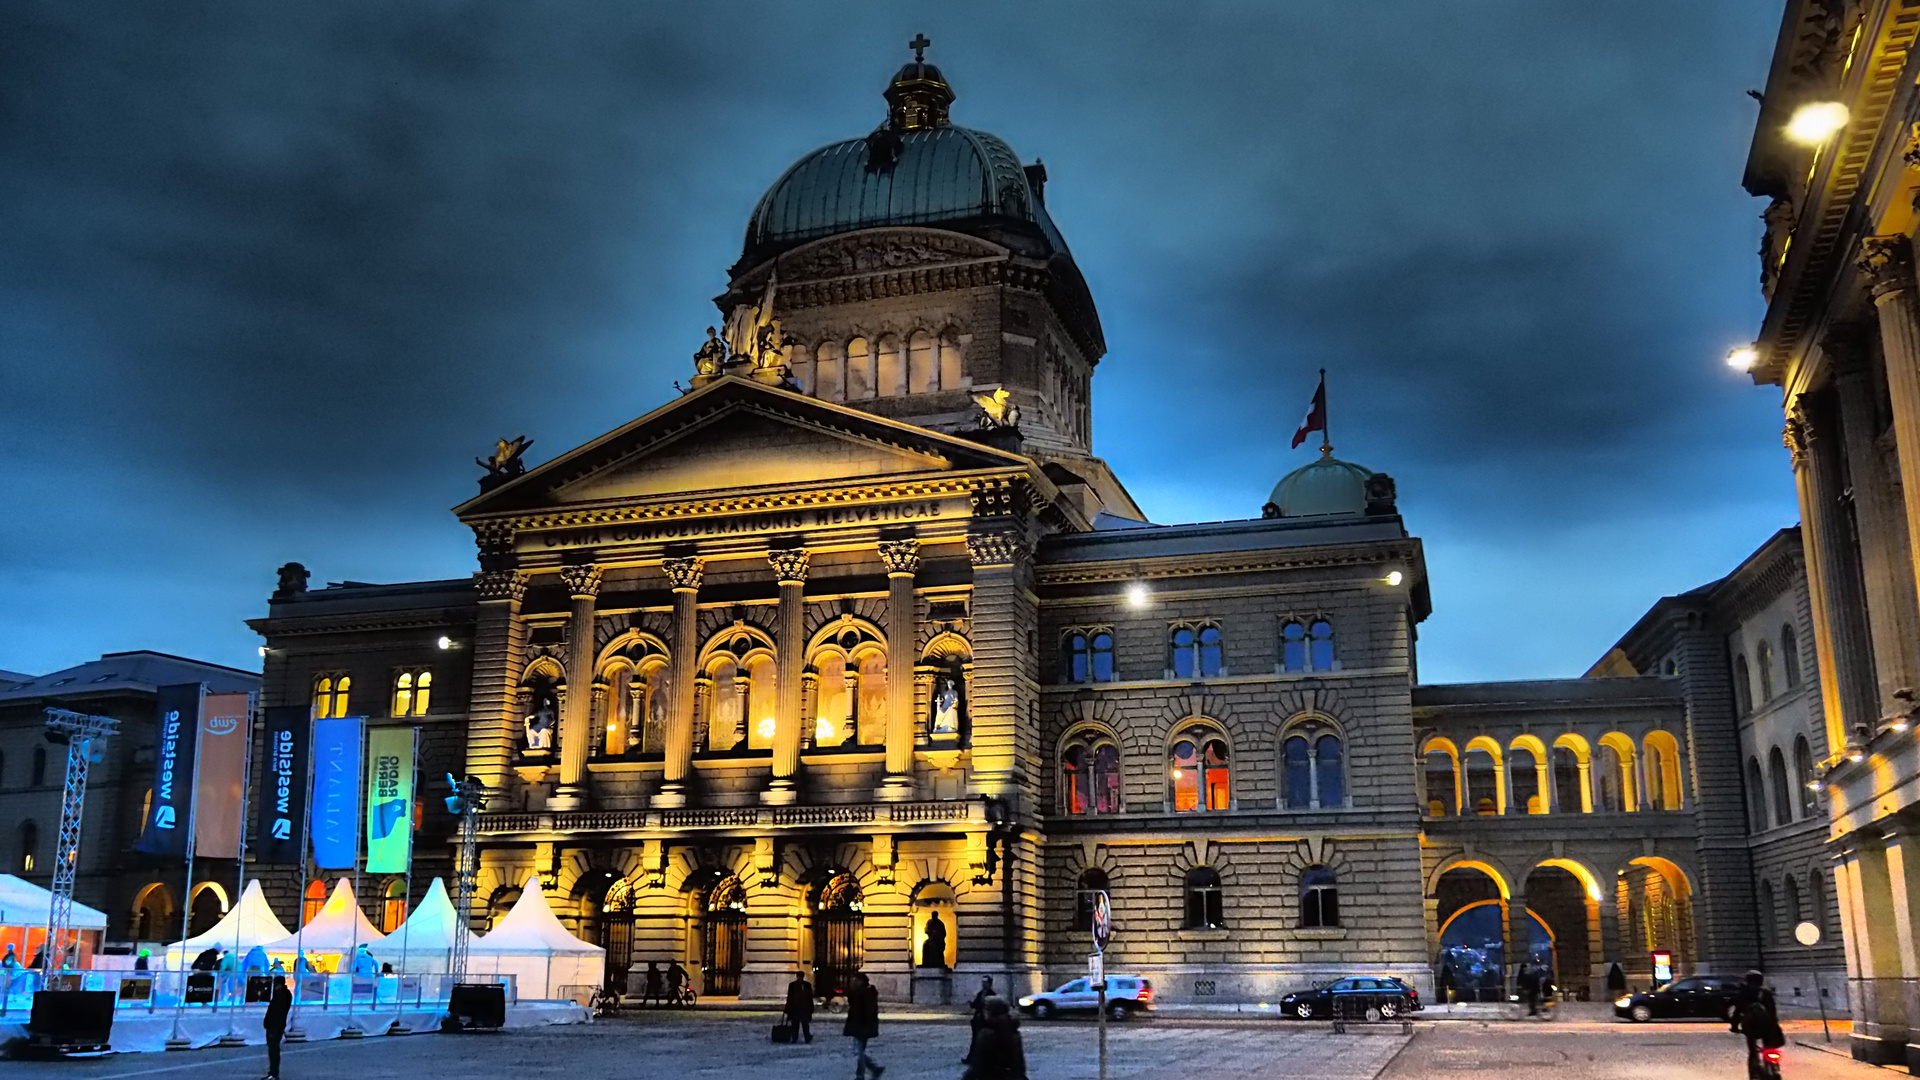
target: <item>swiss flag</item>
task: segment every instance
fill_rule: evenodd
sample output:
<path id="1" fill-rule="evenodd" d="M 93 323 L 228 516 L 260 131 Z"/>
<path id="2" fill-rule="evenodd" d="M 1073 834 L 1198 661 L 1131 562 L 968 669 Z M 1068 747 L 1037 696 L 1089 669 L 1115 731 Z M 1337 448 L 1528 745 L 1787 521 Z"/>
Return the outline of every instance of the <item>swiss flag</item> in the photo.
<path id="1" fill-rule="evenodd" d="M 1326 389 L 1323 372 L 1321 380 L 1305 416 L 1293 437 L 1290 448 L 1299 448 L 1313 432 L 1325 432 L 1327 423 Z"/>

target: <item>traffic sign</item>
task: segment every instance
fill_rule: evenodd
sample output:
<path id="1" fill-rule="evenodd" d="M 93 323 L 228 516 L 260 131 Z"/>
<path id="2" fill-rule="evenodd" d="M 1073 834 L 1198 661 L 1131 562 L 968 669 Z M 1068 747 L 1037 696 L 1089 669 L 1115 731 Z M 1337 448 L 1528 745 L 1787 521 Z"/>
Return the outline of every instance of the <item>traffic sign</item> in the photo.
<path id="1" fill-rule="evenodd" d="M 1089 978 L 1092 986 L 1096 989 L 1104 989 L 1104 974 L 1103 953 L 1096 952 L 1089 955 L 1088 960 Z"/>
<path id="2" fill-rule="evenodd" d="M 1103 952 L 1111 937 L 1112 923 L 1112 916 L 1109 895 L 1105 890 L 1098 890 L 1093 893 L 1091 928 L 1093 942 L 1096 952 Z"/>

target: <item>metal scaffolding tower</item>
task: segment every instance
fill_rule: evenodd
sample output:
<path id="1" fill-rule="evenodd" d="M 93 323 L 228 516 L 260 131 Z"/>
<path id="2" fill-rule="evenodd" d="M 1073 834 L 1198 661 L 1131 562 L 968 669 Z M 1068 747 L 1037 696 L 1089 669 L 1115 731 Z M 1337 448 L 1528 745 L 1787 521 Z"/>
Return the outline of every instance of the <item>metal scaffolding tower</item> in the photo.
<path id="1" fill-rule="evenodd" d="M 490 792 L 484 783 L 472 776 L 458 782 L 449 774 L 448 779 L 454 793 L 446 801 L 449 810 L 460 819 L 460 844 L 456 868 L 456 892 L 454 904 L 458 919 L 453 937 L 449 969 L 456 983 L 466 974 L 472 906 L 477 882 L 478 863 L 477 848 L 477 813 L 485 807 Z"/>
<path id="2" fill-rule="evenodd" d="M 92 742 L 116 733 L 118 721 L 110 717 L 84 714 L 51 707 L 45 709 L 49 740 L 66 743 L 68 749 L 47 930 L 44 969 L 47 976 L 67 964 L 73 896 Z"/>

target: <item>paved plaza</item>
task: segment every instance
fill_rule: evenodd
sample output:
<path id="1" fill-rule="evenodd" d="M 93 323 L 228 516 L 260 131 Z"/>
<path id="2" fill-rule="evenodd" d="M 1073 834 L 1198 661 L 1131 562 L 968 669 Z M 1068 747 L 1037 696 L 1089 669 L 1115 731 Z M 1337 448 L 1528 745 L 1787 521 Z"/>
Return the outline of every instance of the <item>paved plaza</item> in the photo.
<path id="1" fill-rule="evenodd" d="M 1116 1080 L 1290 1080 L 1413 1080 L 1425 1077 L 1492 1077 L 1519 1080 L 1738 1080 L 1744 1076 L 1739 1040 L 1717 1025 L 1677 1024 L 1423 1022 L 1411 1041 L 1390 1028 L 1336 1036 L 1325 1025 L 1295 1025 L 1279 1020 L 1195 1020 L 1162 1017 L 1112 1028 L 1110 1076 Z M 283 1073 L 287 1080 L 426 1080 L 450 1076 L 478 1080 L 589 1080 L 593 1078 L 742 1078 L 840 1080 L 851 1076 L 851 1042 L 838 1034 L 838 1017 L 823 1017 L 812 1046 L 775 1046 L 766 1039 L 771 1017 L 649 1013 L 586 1025 L 459 1036 L 425 1035 L 288 1046 Z M 8 1062 L 9 1080 L 113 1080 L 177 1075 L 195 1080 L 252 1080 L 263 1071 L 260 1048 L 126 1055 L 60 1062 Z M 968 1027 L 959 1020 L 886 1016 L 874 1052 L 892 1080 L 957 1080 Z M 1096 1032 L 1091 1022 L 1024 1024 L 1031 1080 L 1095 1080 Z M 1790 1046 L 1785 1075 L 1793 1080 L 1860 1080 L 1892 1074 L 1801 1046 Z M 1795 1024 L 1795 1039 L 1819 1042 L 1818 1025 Z"/>

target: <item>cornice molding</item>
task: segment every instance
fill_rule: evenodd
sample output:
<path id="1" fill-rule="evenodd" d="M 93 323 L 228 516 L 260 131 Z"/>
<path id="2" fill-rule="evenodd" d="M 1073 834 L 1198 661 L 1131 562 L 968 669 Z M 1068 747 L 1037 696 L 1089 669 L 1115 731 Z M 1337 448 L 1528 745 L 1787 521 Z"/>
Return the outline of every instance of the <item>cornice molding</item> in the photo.
<path id="1" fill-rule="evenodd" d="M 1037 586 L 1102 583 L 1291 569 L 1373 565 L 1389 559 L 1412 560 L 1418 555 L 1414 546 L 1396 542 L 1357 553 L 1345 547 L 1323 547 L 1260 552 L 1237 552 L 1208 555 L 1174 554 L 1096 562 L 1040 563 L 1035 566 Z"/>

